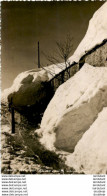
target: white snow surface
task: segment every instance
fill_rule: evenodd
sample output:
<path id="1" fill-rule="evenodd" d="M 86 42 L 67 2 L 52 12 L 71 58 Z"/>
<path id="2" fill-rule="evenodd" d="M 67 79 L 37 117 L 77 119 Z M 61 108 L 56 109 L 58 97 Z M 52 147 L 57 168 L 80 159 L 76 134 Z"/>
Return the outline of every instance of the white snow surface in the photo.
<path id="1" fill-rule="evenodd" d="M 88 30 L 87 31 L 85 36 L 77 48 L 73 55 L 69 58 L 69 62 L 72 63 L 73 61 L 78 62 L 83 55 L 88 51 L 95 47 L 97 45 L 102 43 L 103 41 L 103 40 L 107 39 L 107 2 L 105 2 L 95 13 L 89 22 Z"/>
<path id="2" fill-rule="evenodd" d="M 97 173 L 102 174 L 106 174 L 107 172 L 107 107 L 106 107 L 99 113 L 98 117 L 88 130 L 85 133 L 81 139 L 76 146 L 75 149 L 74 153 L 68 155 L 66 163 L 67 165 L 71 166 L 79 172 L 84 172 L 87 174 L 95 174 Z"/>
<path id="3" fill-rule="evenodd" d="M 64 147 L 66 151 L 70 149 L 71 150 L 75 147 L 77 143 L 80 139 L 84 133 L 87 130 L 97 117 L 98 113 L 103 109 L 103 107 L 107 106 L 107 68 L 105 67 L 97 67 L 95 68 L 87 64 L 85 64 L 79 72 L 78 72 L 71 78 L 66 82 L 59 87 L 56 92 L 54 96 L 50 102 L 46 110 L 42 119 L 40 133 L 42 133 L 41 143 L 45 145 L 45 147 L 51 150 L 55 150 L 55 142 L 57 147 L 62 149 L 63 151 Z"/>
<path id="4" fill-rule="evenodd" d="M 57 74 L 63 70 L 64 68 L 65 70 L 65 64 L 63 63 L 62 63 L 55 65 L 51 65 L 46 67 L 35 70 L 31 70 L 23 72 L 18 75 L 13 82 L 12 86 L 9 88 L 4 90 L 2 93 L 1 100 L 3 104 L 3 102 L 6 103 L 7 101 L 7 99 L 8 95 L 14 92 L 17 92 L 23 84 L 22 81 L 30 75 L 34 76 L 33 77 L 33 81 L 31 82 L 44 81 L 48 81 L 52 78 Z"/>

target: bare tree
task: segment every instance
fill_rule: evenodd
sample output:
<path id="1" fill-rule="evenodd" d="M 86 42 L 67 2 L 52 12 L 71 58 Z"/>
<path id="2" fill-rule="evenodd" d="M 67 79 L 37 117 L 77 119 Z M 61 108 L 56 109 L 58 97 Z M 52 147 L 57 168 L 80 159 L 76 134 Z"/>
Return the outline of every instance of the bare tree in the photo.
<path id="1" fill-rule="evenodd" d="M 62 63 L 60 62 L 64 62 L 66 71 L 68 73 L 68 77 L 70 77 L 70 74 L 68 69 L 66 69 L 69 64 L 68 59 L 71 54 L 73 47 L 73 37 L 72 39 L 69 33 L 66 37 L 67 38 L 63 41 L 56 41 L 56 48 L 55 52 L 52 53 L 54 54 L 47 54 L 43 53 L 48 61 L 50 63 L 54 64 L 58 66 L 62 69 L 63 69 L 61 65 Z"/>

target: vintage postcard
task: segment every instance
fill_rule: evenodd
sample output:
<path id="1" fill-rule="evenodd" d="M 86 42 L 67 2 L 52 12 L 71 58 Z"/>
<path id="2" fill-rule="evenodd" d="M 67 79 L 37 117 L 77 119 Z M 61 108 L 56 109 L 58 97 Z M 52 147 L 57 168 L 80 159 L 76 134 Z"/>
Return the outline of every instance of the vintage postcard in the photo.
<path id="1" fill-rule="evenodd" d="M 107 2 L 101 1 L 53 1 L 49 2 L 43 1 L 2 1 L 1 4 L 1 94 L 1 174 L 82 174 L 107 174 Z"/>

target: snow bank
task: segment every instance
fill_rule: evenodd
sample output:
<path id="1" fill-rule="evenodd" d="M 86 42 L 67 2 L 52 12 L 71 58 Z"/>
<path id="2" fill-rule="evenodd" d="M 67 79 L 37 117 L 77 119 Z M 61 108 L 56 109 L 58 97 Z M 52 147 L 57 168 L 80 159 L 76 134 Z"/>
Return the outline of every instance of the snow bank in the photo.
<path id="1" fill-rule="evenodd" d="M 80 139 L 85 131 L 87 130 L 97 117 L 98 113 L 101 111 L 104 106 L 107 106 L 107 68 L 103 67 L 97 67 L 95 68 L 87 64 L 85 64 L 82 69 L 66 82 L 59 87 L 56 92 L 53 98 L 50 102 L 46 110 L 45 111 L 41 124 L 41 131 L 40 131 L 42 134 L 41 143 L 45 145 L 48 149 L 53 150 L 55 149 L 55 147 L 62 150 L 72 152 L 77 143 Z"/>
<path id="2" fill-rule="evenodd" d="M 92 174 L 96 173 L 105 174 L 107 173 L 107 107 L 106 107 L 99 113 L 98 117 L 94 123 L 92 125 L 86 132 L 76 146 L 75 149 L 74 153 L 68 156 L 66 161 L 67 165 L 74 167 L 76 170 L 77 171 L 83 171 L 88 174 Z"/>
<path id="3" fill-rule="evenodd" d="M 2 100 L 0 101 L 5 102 L 7 102 L 8 95 L 14 92 L 17 92 L 24 83 L 23 84 L 23 80 L 27 78 L 29 76 L 33 76 L 32 79 L 34 83 L 36 79 L 37 80 L 42 80 L 40 79 L 44 80 L 48 80 L 48 76 L 46 75 L 46 71 L 42 70 L 43 71 L 37 71 L 39 72 L 32 70 L 24 72 L 23 72 L 16 77 L 14 81 L 12 86 L 10 88 L 6 89 L 2 92 L 2 98 L 1 96 Z"/>
<path id="4" fill-rule="evenodd" d="M 73 61 L 78 62 L 83 55 L 88 51 L 95 47 L 97 45 L 102 43 L 103 41 L 103 40 L 107 39 L 107 2 L 105 2 L 95 13 L 89 23 L 89 26 L 85 36 L 74 53 L 73 56 L 72 56 L 69 58 L 69 62 L 72 63 Z"/>
<path id="5" fill-rule="evenodd" d="M 53 78 L 53 77 L 64 69 L 65 69 L 65 67 L 64 63 L 63 63 L 56 65 L 52 65 L 39 69 L 35 70 L 31 70 L 23 72 L 16 77 L 11 87 L 7 89 L 6 89 L 2 92 L 2 96 L 1 99 L 2 103 L 8 102 L 7 101 L 8 95 L 14 92 L 18 92 L 21 86 L 24 85 L 24 81 L 27 79 L 27 83 L 31 82 L 31 78 L 29 77 L 29 81 L 27 78 L 28 78 L 28 76 L 33 76 L 32 77 L 32 82 L 44 81 L 42 82 L 48 81 Z"/>

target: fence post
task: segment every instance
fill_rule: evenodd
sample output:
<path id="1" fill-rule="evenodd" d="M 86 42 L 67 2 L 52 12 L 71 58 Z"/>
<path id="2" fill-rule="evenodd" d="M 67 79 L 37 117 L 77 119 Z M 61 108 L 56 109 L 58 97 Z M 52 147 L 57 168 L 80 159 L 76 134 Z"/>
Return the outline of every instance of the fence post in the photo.
<path id="1" fill-rule="evenodd" d="M 11 113 L 12 119 L 11 124 L 12 122 L 12 134 L 16 133 L 15 132 L 15 124 L 14 111 L 14 107 L 12 105 L 11 109 Z"/>
<path id="2" fill-rule="evenodd" d="M 62 72 L 61 77 L 61 81 L 63 85 L 64 82 L 64 72 Z"/>
<path id="3" fill-rule="evenodd" d="M 15 119 L 14 115 L 15 115 L 13 103 L 12 97 L 11 100 L 9 104 L 9 110 L 11 114 L 11 126 L 12 134 L 16 133 L 15 132 Z"/>

